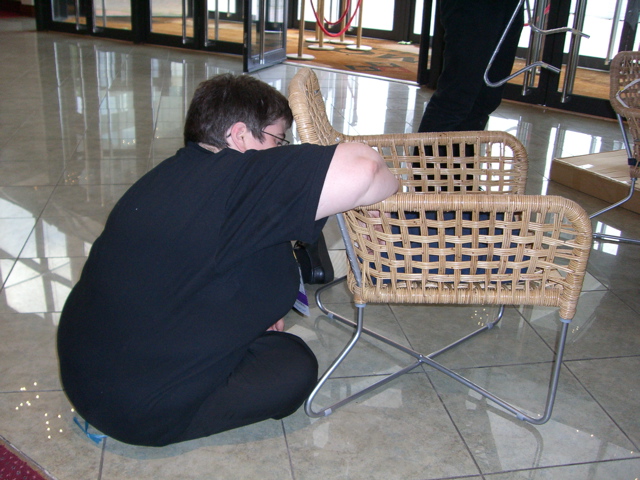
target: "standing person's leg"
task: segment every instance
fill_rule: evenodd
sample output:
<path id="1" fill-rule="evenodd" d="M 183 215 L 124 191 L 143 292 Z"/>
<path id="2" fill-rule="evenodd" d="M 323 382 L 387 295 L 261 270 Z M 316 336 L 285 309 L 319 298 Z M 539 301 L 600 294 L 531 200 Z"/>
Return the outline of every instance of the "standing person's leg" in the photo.
<path id="1" fill-rule="evenodd" d="M 502 31 L 497 32 L 502 22 L 496 27 L 496 11 L 502 10 L 501 4 L 502 0 L 476 0 L 469 2 L 458 0 L 440 0 L 441 19 L 445 30 L 444 64 L 442 73 L 438 81 L 438 85 L 426 108 L 418 132 L 457 131 L 466 130 L 464 123 L 473 110 L 477 99 L 484 86 L 484 72 Z"/>
<path id="2" fill-rule="evenodd" d="M 301 338 L 287 333 L 269 331 L 258 338 L 250 347 L 242 361 L 228 378 L 227 382 L 211 394 L 201 405 L 188 428 L 175 442 L 199 438 L 272 418 L 278 419 L 283 418 L 295 412 L 307 398 L 317 383 L 318 365 L 314 354 Z"/>
<path id="3" fill-rule="evenodd" d="M 497 82 L 509 76 L 512 71 L 517 49 L 524 22 L 524 15 L 522 7 L 508 31 L 494 60 L 488 76 L 490 81 Z M 483 80 L 482 85 L 473 108 L 464 121 L 460 123 L 460 129 L 465 131 L 484 130 L 488 122 L 490 114 L 498 108 L 502 100 L 504 85 L 497 87 L 489 87 Z M 504 0 L 494 11 L 494 28 L 492 32 L 485 32 L 488 37 L 492 36 L 493 46 L 489 54 L 493 53 L 509 22 L 518 4 L 518 0 Z"/>

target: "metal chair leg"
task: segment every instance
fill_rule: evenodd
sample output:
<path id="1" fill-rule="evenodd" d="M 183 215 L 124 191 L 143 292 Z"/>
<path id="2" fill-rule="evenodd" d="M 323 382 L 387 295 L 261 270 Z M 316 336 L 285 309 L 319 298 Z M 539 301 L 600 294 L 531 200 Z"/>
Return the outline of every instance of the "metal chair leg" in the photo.
<path id="1" fill-rule="evenodd" d="M 535 425 L 540 425 L 545 423 L 550 419 L 555 401 L 566 340 L 570 321 L 561 319 L 562 324 L 562 328 L 552 372 L 544 410 L 540 417 L 535 417 L 525 412 L 521 409 L 509 403 L 455 372 L 428 358 L 423 361 L 425 363 L 459 382 L 497 404 L 513 414 L 519 419 Z"/>
<path id="2" fill-rule="evenodd" d="M 322 301 L 322 293 L 332 287 L 345 281 L 346 277 L 342 277 L 329 284 L 325 285 L 316 292 L 316 300 L 319 307 L 329 318 L 337 320 L 355 329 L 351 339 L 331 365 L 321 377 L 305 404 L 305 412 L 312 417 L 321 417 L 329 415 L 339 408 L 409 372 L 422 364 L 428 365 L 471 389 L 507 410 L 521 420 L 538 425 L 547 422 L 551 416 L 556 395 L 568 329 L 569 320 L 560 319 L 563 324 L 555 358 L 548 392 L 543 413 L 538 417 L 533 416 L 486 390 L 482 387 L 434 360 L 434 358 L 483 332 L 491 329 L 501 320 L 505 306 L 501 306 L 496 318 L 479 329 L 467 335 L 445 347 L 426 355 L 400 344 L 364 327 L 364 309 L 367 304 L 356 304 L 356 322 L 352 321 L 327 308 Z M 317 395 L 338 367 L 346 358 L 356 345 L 362 334 L 366 334 L 415 358 L 416 361 L 393 373 L 365 388 L 329 406 L 314 411 L 313 403 Z"/>
<path id="3" fill-rule="evenodd" d="M 322 376 L 315 387 L 310 396 L 305 403 L 305 412 L 311 417 L 321 417 L 329 415 L 338 408 L 358 398 L 375 389 L 412 370 L 420 365 L 421 361 L 419 360 L 388 376 L 377 382 L 327 407 L 321 409 L 317 411 L 313 409 L 312 405 L 315 398 L 326 382 L 354 347 L 357 342 L 360 338 L 363 331 L 363 311 L 366 304 L 356 304 L 356 318 L 357 316 L 356 329 L 351 340 Z"/>

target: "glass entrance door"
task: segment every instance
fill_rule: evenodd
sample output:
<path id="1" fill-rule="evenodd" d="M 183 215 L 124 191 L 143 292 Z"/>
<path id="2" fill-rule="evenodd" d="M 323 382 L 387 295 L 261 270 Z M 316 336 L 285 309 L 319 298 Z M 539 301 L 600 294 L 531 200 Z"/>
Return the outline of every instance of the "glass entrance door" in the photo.
<path id="1" fill-rule="evenodd" d="M 206 42 L 209 47 L 217 42 L 224 42 L 238 44 L 243 44 L 244 26 L 243 18 L 244 6 L 242 0 L 207 0 Z"/>
<path id="2" fill-rule="evenodd" d="M 150 33 L 155 34 L 167 35 L 180 38 L 180 42 L 184 45 L 189 45 L 194 43 L 194 0 L 150 0 L 150 16 L 151 20 L 150 29 Z"/>
<path id="3" fill-rule="evenodd" d="M 189 48 L 232 54 L 240 54 L 244 56 L 243 66 L 245 71 L 252 71 L 281 62 L 286 59 L 286 23 L 289 0 L 66 0 L 36 1 L 36 13 L 38 28 L 44 30 L 54 30 L 95 35 L 121 39 L 129 39 L 137 42 Z"/>
<path id="4" fill-rule="evenodd" d="M 93 26 L 94 30 L 109 28 L 123 30 L 132 30 L 132 17 L 131 4 L 129 0 L 93 0 Z"/>
<path id="5" fill-rule="evenodd" d="M 356 0 L 347 1 L 343 0 L 323 0 L 324 18 L 327 22 L 335 22 L 345 14 L 345 21 L 353 17 L 351 27 L 348 31 L 347 35 L 355 35 L 359 20 L 359 12 L 355 12 L 359 4 L 362 9 L 362 37 L 391 40 L 405 42 L 419 43 L 422 27 L 423 5 L 434 0 L 363 0 L 361 4 Z M 305 29 L 311 30 L 315 29 L 316 19 L 313 9 L 306 7 L 305 12 Z M 296 0 L 294 16 L 298 20 L 302 0 Z M 317 0 L 303 0 L 311 3 L 317 11 L 321 2 Z M 339 32 L 343 25 L 342 23 L 330 27 L 330 31 Z M 298 27 L 297 22 L 294 22 L 294 26 Z M 319 17 L 321 12 L 317 12 Z"/>
<path id="6" fill-rule="evenodd" d="M 199 49 L 232 54 L 242 54 L 243 50 L 244 29 L 243 16 L 245 0 L 149 0 L 150 20 L 148 42 L 158 44 Z"/>
<path id="7" fill-rule="evenodd" d="M 36 2 L 37 22 L 47 29 L 76 33 L 81 33 L 104 36 L 125 40 L 133 40 L 132 32 L 134 23 L 132 12 L 132 4 L 130 0 L 93 0 L 89 1 L 83 0 L 51 0 L 50 4 L 46 2 Z"/>
<path id="8" fill-rule="evenodd" d="M 62 30 L 68 30 L 70 29 L 79 32 L 87 31 L 89 22 L 88 21 L 88 13 L 84 3 L 80 0 L 52 0 L 51 5 L 51 22 L 59 23 Z"/>
<path id="9" fill-rule="evenodd" d="M 245 30 L 246 40 L 244 47 L 244 71 L 250 72 L 282 62 L 286 57 L 286 36 L 287 0 L 246 0 Z"/>
<path id="10" fill-rule="evenodd" d="M 524 29 L 520 42 L 527 59 L 516 63 L 516 69 L 539 59 L 560 69 L 559 73 L 539 68 L 512 80 L 505 89 L 505 98 L 544 105 L 569 111 L 614 117 L 609 101 L 609 62 L 618 51 L 634 49 L 640 0 L 613 0 L 606 2 L 595 0 L 538 0 L 533 8 L 532 17 L 538 20 L 538 24 L 548 30 L 566 27 L 583 33 L 588 36 L 568 33 L 559 33 L 546 35 L 538 34 L 527 25 Z"/>

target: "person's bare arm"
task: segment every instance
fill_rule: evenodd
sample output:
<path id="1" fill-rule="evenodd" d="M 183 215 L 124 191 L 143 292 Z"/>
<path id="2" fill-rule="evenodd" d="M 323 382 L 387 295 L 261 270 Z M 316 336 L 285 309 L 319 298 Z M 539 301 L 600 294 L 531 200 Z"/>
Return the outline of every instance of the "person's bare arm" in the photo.
<path id="1" fill-rule="evenodd" d="M 316 219 L 320 219 L 336 213 L 347 211 L 357 206 L 373 204 L 384 199 L 397 192 L 398 182 L 395 176 L 390 172 L 381 156 L 373 149 L 363 144 L 357 143 L 344 143 L 337 146 L 325 180 L 316 215 Z"/>

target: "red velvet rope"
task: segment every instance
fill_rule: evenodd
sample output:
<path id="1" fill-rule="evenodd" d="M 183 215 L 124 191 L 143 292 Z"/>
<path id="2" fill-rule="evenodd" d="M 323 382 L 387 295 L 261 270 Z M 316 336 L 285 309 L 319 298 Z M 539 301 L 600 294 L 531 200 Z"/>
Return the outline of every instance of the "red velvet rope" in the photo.
<path id="1" fill-rule="evenodd" d="M 316 19 L 317 24 L 324 33 L 325 34 L 330 37 L 338 37 L 345 33 L 349 29 L 358 10 L 361 6 L 362 0 L 358 0 L 356 7 L 353 14 L 349 19 L 345 26 L 340 32 L 336 33 L 329 32 L 325 27 L 323 23 L 318 16 L 318 15 L 313 3 L 313 0 L 310 0 L 312 10 Z"/>
<path id="2" fill-rule="evenodd" d="M 324 23 L 325 23 L 329 25 L 336 25 L 342 22 L 347 15 L 350 9 L 351 5 L 351 0 L 347 0 L 347 4 L 346 4 L 345 8 L 340 17 L 336 22 L 332 22 L 324 18 Z"/>

